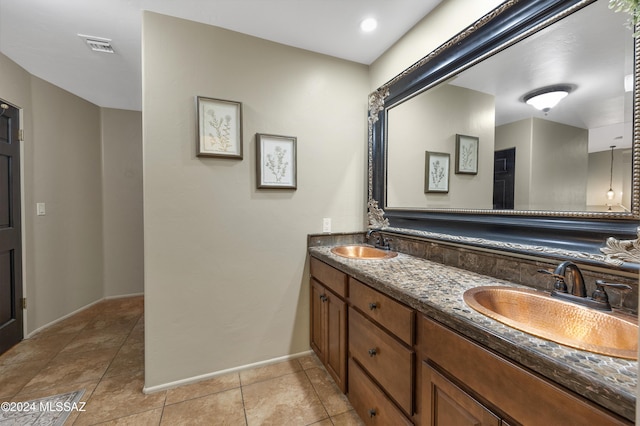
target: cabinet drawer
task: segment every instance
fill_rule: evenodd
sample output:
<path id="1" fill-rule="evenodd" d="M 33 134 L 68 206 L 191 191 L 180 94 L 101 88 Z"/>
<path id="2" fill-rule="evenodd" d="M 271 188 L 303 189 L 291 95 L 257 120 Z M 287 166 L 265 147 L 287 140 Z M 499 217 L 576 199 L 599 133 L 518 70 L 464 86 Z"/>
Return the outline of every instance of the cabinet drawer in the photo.
<path id="1" fill-rule="evenodd" d="M 315 258 L 311 257 L 310 260 L 310 269 L 311 275 L 339 296 L 345 298 L 347 294 L 347 275 L 344 273 L 334 268 Z"/>
<path id="2" fill-rule="evenodd" d="M 607 413 L 581 398 L 495 354 L 426 317 L 422 317 L 419 332 L 424 335 L 424 344 L 426 358 L 453 377 L 476 395 L 481 395 L 483 400 L 521 424 L 568 425 L 621 425 L 629 423 Z M 429 389 L 428 384 L 422 383 L 422 393 Z"/>
<path id="3" fill-rule="evenodd" d="M 412 424 L 375 384 L 368 377 L 352 359 L 349 359 L 349 392 L 348 396 L 351 403 L 355 410 L 366 425 L 379 425 L 383 426 L 392 425 L 410 425 Z"/>
<path id="4" fill-rule="evenodd" d="M 349 292 L 351 304 L 356 307 L 364 313 L 371 319 L 377 322 L 410 346 L 414 344 L 414 326 L 415 322 L 414 311 L 398 302 L 379 292 L 369 287 L 353 278 L 349 276 Z"/>
<path id="5" fill-rule="evenodd" d="M 413 388 L 414 366 L 414 353 L 366 318 L 353 308 L 349 308 L 349 352 L 352 358 L 358 361 L 362 366 L 381 386 L 394 401 L 409 415 L 413 415 Z"/>

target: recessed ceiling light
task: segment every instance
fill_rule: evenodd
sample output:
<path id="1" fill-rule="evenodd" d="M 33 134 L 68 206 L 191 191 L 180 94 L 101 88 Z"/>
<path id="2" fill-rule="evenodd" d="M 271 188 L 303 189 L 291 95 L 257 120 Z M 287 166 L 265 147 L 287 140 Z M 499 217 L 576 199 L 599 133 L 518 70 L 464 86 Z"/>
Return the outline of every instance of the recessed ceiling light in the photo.
<path id="1" fill-rule="evenodd" d="M 362 31 L 366 32 L 370 32 L 376 29 L 377 27 L 377 20 L 374 18 L 366 18 L 360 23 L 360 27 Z"/>

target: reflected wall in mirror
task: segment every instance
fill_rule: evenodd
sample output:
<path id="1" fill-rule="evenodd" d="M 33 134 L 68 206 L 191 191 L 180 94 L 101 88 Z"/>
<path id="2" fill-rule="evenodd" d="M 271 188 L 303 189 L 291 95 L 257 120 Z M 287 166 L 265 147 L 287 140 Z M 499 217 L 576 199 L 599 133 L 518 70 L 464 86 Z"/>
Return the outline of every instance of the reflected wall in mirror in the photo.
<path id="1" fill-rule="evenodd" d="M 450 209 L 570 212 L 630 212 L 633 207 L 633 105 L 634 41 L 631 30 L 624 26 L 628 16 L 609 10 L 607 0 L 598 0 L 461 72 L 446 76 L 446 80 L 387 104 L 384 111 L 386 168 L 385 209 Z M 450 174 L 448 193 L 424 192 L 424 151 L 448 153 L 455 162 L 456 134 L 479 137 L 477 174 Z M 534 90 L 558 84 L 569 85 L 570 93 L 549 111 L 541 111 L 524 102 L 524 95 Z M 609 188 L 614 190 L 613 199 L 606 198 Z"/>

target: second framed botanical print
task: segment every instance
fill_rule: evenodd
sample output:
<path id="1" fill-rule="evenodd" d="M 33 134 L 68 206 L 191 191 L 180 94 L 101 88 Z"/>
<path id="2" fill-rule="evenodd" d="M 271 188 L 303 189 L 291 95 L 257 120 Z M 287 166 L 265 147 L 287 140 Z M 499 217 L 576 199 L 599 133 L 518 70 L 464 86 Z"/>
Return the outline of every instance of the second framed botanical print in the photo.
<path id="1" fill-rule="evenodd" d="M 478 173 L 478 155 L 479 139 L 478 137 L 456 134 L 456 159 L 455 174 L 472 174 L 474 175 Z"/>
<path id="2" fill-rule="evenodd" d="M 449 179 L 450 155 L 446 153 L 433 152 L 425 151 L 425 193 L 448 193 L 449 189 Z"/>
<path id="3" fill-rule="evenodd" d="M 257 133 L 256 136 L 256 150 L 257 188 L 272 188 L 297 189 L 297 158 L 296 148 L 297 138 L 293 137 L 264 134 Z"/>

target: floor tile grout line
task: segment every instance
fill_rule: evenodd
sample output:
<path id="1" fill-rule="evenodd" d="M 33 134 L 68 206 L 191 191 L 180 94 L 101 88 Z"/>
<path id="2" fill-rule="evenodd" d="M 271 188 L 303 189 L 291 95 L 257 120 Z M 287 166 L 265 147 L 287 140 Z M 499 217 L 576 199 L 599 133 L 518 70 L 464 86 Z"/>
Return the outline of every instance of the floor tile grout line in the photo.
<path id="1" fill-rule="evenodd" d="M 103 381 L 112 377 L 117 377 L 118 375 L 113 376 L 109 377 L 105 377 L 110 368 L 118 354 L 122 348 L 126 343 L 134 328 L 135 328 L 135 323 L 134 325 L 127 335 L 123 342 L 115 353 L 113 357 L 110 361 L 107 367 L 101 376 L 98 380 L 96 385 L 90 395 L 86 400 L 88 405 L 95 392 Z M 136 321 L 136 325 L 140 319 L 143 315 L 141 313 Z M 166 391 L 165 393 L 165 398 L 162 407 L 164 411 L 164 405 L 166 401 Z M 78 416 L 74 422 L 75 423 L 81 416 Z M 128 413 L 125 418 L 133 413 Z"/>
<path id="2" fill-rule="evenodd" d="M 314 384 L 306 370 L 303 370 L 307 379 L 309 382 L 315 394 L 323 408 L 324 411 L 327 416 L 326 418 L 331 419 L 331 417 L 327 408 Z M 324 420 L 326 419 L 321 419 Z"/>
<path id="3" fill-rule="evenodd" d="M 158 426 L 159 426 L 162 424 L 162 420 L 164 416 L 164 412 L 166 407 L 167 407 L 166 400 L 167 402 L 168 391 L 165 391 L 165 393 L 163 403 L 161 409 L 162 409 L 159 421 L 158 422 Z"/>
<path id="4" fill-rule="evenodd" d="M 240 391 L 241 395 L 243 412 L 245 421 L 245 426 L 249 426 L 248 418 L 247 413 L 244 397 L 244 390 L 241 381 L 241 377 L 239 372 L 238 371 L 238 375 L 240 386 Z"/>
<path id="5" fill-rule="evenodd" d="M 301 366 L 301 370 L 289 371 L 287 372 L 276 376 L 272 376 L 253 382 L 245 384 L 242 383 L 242 377 L 240 374 L 240 380 L 241 386 L 249 386 L 260 383 L 277 378 L 286 376 L 298 373 L 306 370 L 303 369 L 300 363 L 299 365 Z M 249 369 L 245 370 L 242 371 L 249 371 L 256 370 L 254 369 Z M 257 367 L 256 369 L 257 369 L 264 368 L 266 367 Z"/>
<path id="6" fill-rule="evenodd" d="M 134 325 L 129 332 L 123 341 L 123 343 L 119 346 L 117 351 L 116 351 L 114 356 L 109 363 L 109 364 L 102 375 L 100 379 L 98 384 L 104 380 L 106 375 L 109 370 L 115 359 L 122 349 L 122 348 L 126 343 L 137 323 L 142 315 L 140 315 L 136 320 L 135 324 Z"/>
<path id="7" fill-rule="evenodd" d="M 180 404 L 184 402 L 191 401 L 201 398 L 219 394 L 225 392 L 238 389 L 241 389 L 241 386 L 233 386 L 235 387 L 227 388 L 223 389 L 204 394 L 191 397 L 188 397 L 180 401 L 174 402 L 168 404 L 165 402 L 165 406 L 170 406 Z M 176 388 L 168 389 L 167 392 L 173 389 L 178 389 L 179 387 Z M 205 381 L 207 380 L 202 380 Z"/>
<path id="8" fill-rule="evenodd" d="M 44 371 L 46 367 L 50 365 L 53 361 L 62 351 L 65 348 L 74 340 L 75 340 L 82 330 L 84 330 L 91 321 L 87 321 L 83 328 L 77 331 L 74 336 L 70 339 L 68 343 L 60 348 L 57 352 L 47 359 L 47 362 L 42 365 L 38 372 L 33 375 L 32 379 L 25 383 L 12 397 L 12 399 L 19 395 L 37 375 Z M 26 340 L 35 339 L 37 334 L 45 334 L 47 330 L 45 329 L 35 335 L 28 338 L 29 339 L 24 339 L 20 342 L 18 344 Z M 44 336 L 47 337 L 55 337 L 56 335 L 62 333 L 54 333 L 50 336 Z M 43 391 L 47 389 L 38 389 L 33 391 L 36 392 Z M 42 338 L 42 336 L 39 337 Z"/>

